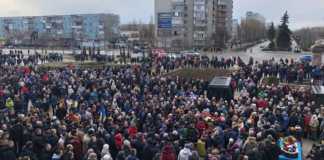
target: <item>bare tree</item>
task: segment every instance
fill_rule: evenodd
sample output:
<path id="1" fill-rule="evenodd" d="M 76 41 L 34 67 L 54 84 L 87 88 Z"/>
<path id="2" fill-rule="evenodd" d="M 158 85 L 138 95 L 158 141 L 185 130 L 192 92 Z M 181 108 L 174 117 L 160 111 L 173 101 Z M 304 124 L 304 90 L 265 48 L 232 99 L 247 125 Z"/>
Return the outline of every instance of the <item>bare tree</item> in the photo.
<path id="1" fill-rule="evenodd" d="M 315 42 L 317 40 L 324 37 L 324 27 L 315 27 L 311 28 L 304 28 L 294 31 L 293 35 L 296 37 L 294 38 L 299 40 L 298 42 L 302 49 L 307 51 L 308 50 L 310 49 L 311 45 L 313 45 Z"/>
<path id="2" fill-rule="evenodd" d="M 253 19 L 242 19 L 241 21 L 239 33 L 240 38 L 239 39 L 243 42 L 252 42 L 260 40 L 265 38 L 266 36 L 266 29 L 265 24 L 257 20 Z"/>

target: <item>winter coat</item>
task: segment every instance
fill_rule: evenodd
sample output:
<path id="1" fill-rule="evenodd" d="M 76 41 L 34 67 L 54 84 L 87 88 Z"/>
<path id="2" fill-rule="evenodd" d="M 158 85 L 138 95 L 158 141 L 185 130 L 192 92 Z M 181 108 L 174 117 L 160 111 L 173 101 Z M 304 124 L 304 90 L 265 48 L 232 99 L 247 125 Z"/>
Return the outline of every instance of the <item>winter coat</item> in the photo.
<path id="1" fill-rule="evenodd" d="M 6 146 L 0 146 L 0 160 L 15 160 L 16 158 L 16 156 L 14 150 Z"/>
<path id="2" fill-rule="evenodd" d="M 79 139 L 81 138 L 75 137 L 74 136 L 70 143 L 73 145 L 73 151 L 76 159 L 81 159 L 82 154 L 83 150 L 82 145 L 82 141 Z"/>
<path id="3" fill-rule="evenodd" d="M 148 144 L 144 146 L 142 156 L 141 155 L 142 160 L 152 160 L 154 158 L 155 154 L 157 151 L 158 150 L 155 150 L 154 146 L 149 144 Z"/>
<path id="4" fill-rule="evenodd" d="M 191 142 L 196 143 L 198 138 L 198 131 L 194 128 L 188 128 L 187 133 L 187 139 Z"/>
<path id="5" fill-rule="evenodd" d="M 199 139 L 197 143 L 197 150 L 198 152 L 200 157 L 205 157 L 206 155 L 206 143 L 203 141 Z"/>
<path id="6" fill-rule="evenodd" d="M 176 154 L 175 154 L 173 146 L 170 144 L 168 144 L 164 146 L 161 153 L 160 158 L 160 160 L 176 160 Z"/>
<path id="7" fill-rule="evenodd" d="M 277 160 L 280 153 L 281 153 L 281 148 L 280 150 L 279 146 L 274 143 L 270 143 L 272 144 L 267 144 L 265 147 L 263 153 L 264 151 L 264 155 L 263 159 L 266 160 Z"/>
<path id="8" fill-rule="evenodd" d="M 123 142 L 123 138 L 122 134 L 119 133 L 114 136 L 114 141 L 117 149 L 120 150 L 122 149 Z"/>
<path id="9" fill-rule="evenodd" d="M 50 160 L 52 157 L 52 153 L 49 151 L 45 151 L 41 153 L 40 154 L 39 159 L 42 160 Z"/>
<path id="10" fill-rule="evenodd" d="M 178 159 L 179 160 L 189 160 L 189 159 L 192 155 L 192 153 L 190 149 L 188 148 L 184 148 L 179 152 Z"/>
<path id="11" fill-rule="evenodd" d="M 137 128 L 135 127 L 129 127 L 128 129 L 128 133 L 131 138 L 134 138 L 136 136 L 137 132 Z"/>
<path id="12" fill-rule="evenodd" d="M 44 137 L 42 136 L 35 136 L 32 138 L 33 146 L 33 151 L 39 158 L 39 156 L 44 150 L 46 142 Z"/>

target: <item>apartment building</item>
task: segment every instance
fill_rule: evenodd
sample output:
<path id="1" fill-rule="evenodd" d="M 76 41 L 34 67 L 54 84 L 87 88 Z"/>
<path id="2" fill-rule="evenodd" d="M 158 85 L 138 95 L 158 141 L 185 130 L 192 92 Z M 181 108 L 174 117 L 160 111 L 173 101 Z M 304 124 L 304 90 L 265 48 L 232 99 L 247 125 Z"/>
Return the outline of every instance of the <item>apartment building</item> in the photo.
<path id="1" fill-rule="evenodd" d="M 33 33 L 37 33 L 37 36 L 47 40 L 56 39 L 72 39 L 78 41 L 101 41 L 105 40 L 114 34 L 118 35 L 119 21 L 119 16 L 114 14 L 80 14 L 76 15 L 65 15 L 45 16 L 23 17 L 0 17 L 0 37 L 11 39 L 18 39 L 22 40 L 26 39 L 30 39 L 30 35 Z"/>
<path id="2" fill-rule="evenodd" d="M 233 0 L 155 0 L 155 22 L 156 46 L 164 48 L 184 48 L 182 49 L 194 48 L 201 49 L 199 48 L 221 47 L 221 44 L 226 43 L 227 36 L 231 34 L 232 28 Z"/>
<path id="3" fill-rule="evenodd" d="M 258 13 L 250 11 L 249 10 L 246 14 L 246 20 L 255 20 L 265 25 L 266 25 L 266 21 L 265 17 Z"/>

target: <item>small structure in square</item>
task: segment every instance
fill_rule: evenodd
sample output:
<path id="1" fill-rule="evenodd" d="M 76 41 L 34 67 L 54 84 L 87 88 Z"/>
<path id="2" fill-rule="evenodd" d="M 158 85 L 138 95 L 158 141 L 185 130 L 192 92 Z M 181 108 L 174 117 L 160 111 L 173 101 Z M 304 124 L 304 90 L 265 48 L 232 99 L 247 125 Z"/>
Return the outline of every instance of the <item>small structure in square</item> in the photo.
<path id="1" fill-rule="evenodd" d="M 233 88 L 232 90 L 231 83 L 231 77 L 223 77 L 217 76 L 212 79 L 213 80 L 209 83 L 208 92 L 208 97 L 213 98 L 211 97 L 215 97 L 218 99 L 222 98 L 226 100 L 230 100 L 233 99 L 234 95 Z"/>
<path id="2" fill-rule="evenodd" d="M 315 65 L 319 67 L 321 66 L 322 62 L 322 54 L 324 54 L 324 39 L 322 39 L 317 41 L 316 41 L 314 45 L 311 48 L 313 55 L 313 65 Z"/>
<path id="3" fill-rule="evenodd" d="M 312 86 L 311 89 L 313 97 L 313 101 L 314 100 L 316 104 L 321 105 L 319 104 L 324 104 L 324 86 Z"/>

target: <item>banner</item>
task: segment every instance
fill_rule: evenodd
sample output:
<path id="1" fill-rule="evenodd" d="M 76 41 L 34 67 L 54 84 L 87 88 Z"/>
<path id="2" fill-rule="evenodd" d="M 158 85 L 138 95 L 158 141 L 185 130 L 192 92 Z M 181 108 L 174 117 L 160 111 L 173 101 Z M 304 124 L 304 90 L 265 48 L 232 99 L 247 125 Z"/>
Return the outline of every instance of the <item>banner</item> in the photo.
<path id="1" fill-rule="evenodd" d="M 158 13 L 158 28 L 165 29 L 171 29 L 172 27 L 172 13 L 166 12 L 162 13 Z"/>

